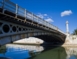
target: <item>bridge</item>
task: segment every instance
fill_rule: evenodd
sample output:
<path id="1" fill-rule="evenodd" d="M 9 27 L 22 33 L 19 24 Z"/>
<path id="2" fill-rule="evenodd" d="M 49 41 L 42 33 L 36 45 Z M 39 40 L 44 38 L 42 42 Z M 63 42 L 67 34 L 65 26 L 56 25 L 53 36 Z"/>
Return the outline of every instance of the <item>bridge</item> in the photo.
<path id="1" fill-rule="evenodd" d="M 57 27 L 53 25 L 41 18 L 32 13 L 25 9 L 14 3 L 9 0 L 0 0 L 0 45 L 3 45 L 8 43 L 11 42 L 21 39 L 28 37 L 34 36 L 36 37 L 45 38 L 43 37 L 47 38 L 43 40 L 45 41 L 52 42 L 61 42 L 59 43 L 63 42 L 61 43 L 65 42 L 66 34 Z M 50 37 L 52 38 L 49 38 Z"/>

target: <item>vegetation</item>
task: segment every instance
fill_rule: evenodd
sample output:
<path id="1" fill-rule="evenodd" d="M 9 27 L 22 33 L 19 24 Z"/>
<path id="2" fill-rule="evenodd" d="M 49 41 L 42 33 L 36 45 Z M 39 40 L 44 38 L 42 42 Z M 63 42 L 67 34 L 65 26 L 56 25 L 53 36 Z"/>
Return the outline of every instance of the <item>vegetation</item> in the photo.
<path id="1" fill-rule="evenodd" d="M 73 33 L 73 35 L 77 35 L 77 29 L 75 29 Z"/>

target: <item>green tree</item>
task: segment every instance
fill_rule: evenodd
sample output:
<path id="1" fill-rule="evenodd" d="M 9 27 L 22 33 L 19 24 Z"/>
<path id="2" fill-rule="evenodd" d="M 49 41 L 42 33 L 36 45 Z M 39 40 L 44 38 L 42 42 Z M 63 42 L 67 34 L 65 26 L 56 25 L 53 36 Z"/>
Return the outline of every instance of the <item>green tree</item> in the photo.
<path id="1" fill-rule="evenodd" d="M 76 28 L 73 32 L 73 35 L 77 35 L 77 30 Z"/>

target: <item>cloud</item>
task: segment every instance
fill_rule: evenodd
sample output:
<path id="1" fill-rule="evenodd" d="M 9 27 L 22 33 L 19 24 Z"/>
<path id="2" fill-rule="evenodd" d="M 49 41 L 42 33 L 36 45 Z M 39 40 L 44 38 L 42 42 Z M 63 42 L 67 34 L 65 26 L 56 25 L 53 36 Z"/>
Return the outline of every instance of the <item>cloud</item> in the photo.
<path id="1" fill-rule="evenodd" d="M 44 17 L 44 15 L 40 13 L 38 13 L 37 16 L 43 19 Z"/>
<path id="2" fill-rule="evenodd" d="M 50 18 L 47 14 L 43 14 L 39 13 L 36 15 L 41 18 L 50 23 L 53 22 L 54 22 L 52 18 Z"/>
<path id="3" fill-rule="evenodd" d="M 46 14 L 44 14 L 44 16 L 49 16 Z"/>
<path id="4" fill-rule="evenodd" d="M 49 18 L 45 19 L 45 20 L 50 23 L 53 22 L 55 22 L 50 18 Z"/>
<path id="5" fill-rule="evenodd" d="M 72 13 L 72 11 L 70 10 L 66 10 L 62 12 L 61 13 L 61 17 L 65 16 L 73 14 Z"/>

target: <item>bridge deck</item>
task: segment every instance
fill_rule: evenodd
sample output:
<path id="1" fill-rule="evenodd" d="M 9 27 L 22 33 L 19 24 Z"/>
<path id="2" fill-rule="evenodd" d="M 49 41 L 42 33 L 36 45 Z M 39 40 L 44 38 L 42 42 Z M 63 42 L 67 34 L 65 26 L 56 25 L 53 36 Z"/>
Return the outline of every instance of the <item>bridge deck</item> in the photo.
<path id="1" fill-rule="evenodd" d="M 53 29 L 58 31 L 64 34 L 59 28 L 51 24 L 44 20 L 32 13 L 23 8 L 12 2 L 8 0 L 0 0 L 0 12 L 3 12 L 1 13 L 6 14 L 14 17 L 18 19 L 19 20 L 29 23 L 33 24 L 34 25 L 38 25 L 44 27 L 48 28 L 46 29 L 51 29 L 52 30 Z"/>
<path id="2" fill-rule="evenodd" d="M 33 21 L 29 19 L 26 19 L 25 21 L 25 17 L 24 17 L 17 15 L 17 16 L 16 18 L 15 14 L 9 11 L 5 10 L 3 15 L 3 12 L 2 14 L 3 9 L 1 7 L 0 10 L 0 19 L 3 20 L 15 23 L 17 24 L 17 23 L 25 26 L 26 25 L 28 27 L 32 27 L 33 29 L 33 27 L 38 29 L 42 29 L 48 31 L 52 31 L 58 33 L 60 32 L 58 31 L 57 31 L 52 28 L 50 28 L 44 25 L 40 24 L 38 24 L 38 23 Z"/>

